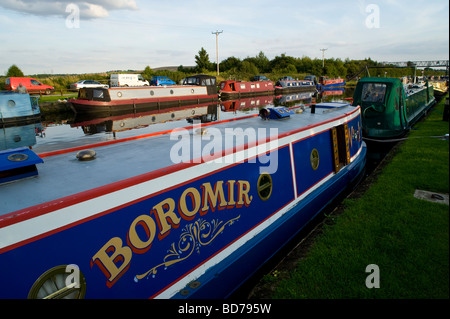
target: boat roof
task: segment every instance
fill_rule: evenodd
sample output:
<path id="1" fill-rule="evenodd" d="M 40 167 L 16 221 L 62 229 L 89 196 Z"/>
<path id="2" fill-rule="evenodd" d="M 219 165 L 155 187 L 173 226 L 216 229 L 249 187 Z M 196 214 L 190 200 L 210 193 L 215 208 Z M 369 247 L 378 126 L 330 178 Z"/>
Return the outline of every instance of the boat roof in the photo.
<path id="1" fill-rule="evenodd" d="M 387 83 L 391 83 L 400 84 L 401 82 L 401 80 L 397 78 L 381 77 L 363 77 L 365 78 L 361 78 L 358 82 L 368 82 Z"/>
<path id="2" fill-rule="evenodd" d="M 37 177 L 23 179 L 8 183 L 0 184 L 0 215 L 12 216 L 16 214 L 18 210 L 27 211 L 29 207 L 71 196 L 84 192 L 110 191 L 109 187 L 118 183 L 127 183 L 127 181 L 151 174 L 155 176 L 164 175 L 167 171 L 179 170 L 191 165 L 195 160 L 187 164 L 176 164 L 170 159 L 175 146 L 184 136 L 193 143 L 200 140 L 203 146 L 209 142 L 204 135 L 220 132 L 222 136 L 222 149 L 225 149 L 226 134 L 241 129 L 245 131 L 248 127 L 259 133 L 258 129 L 266 129 L 269 135 L 270 128 L 277 129 L 278 135 L 287 133 L 291 131 L 308 130 L 321 123 L 347 116 L 356 110 L 347 103 L 327 103 L 323 109 L 318 103 L 314 114 L 308 109 L 301 113 L 293 112 L 289 119 L 264 121 L 256 114 L 245 114 L 240 117 L 197 125 L 190 125 L 185 121 L 180 121 L 177 127 L 168 122 L 167 129 L 148 134 L 107 141 L 99 142 L 93 144 L 45 152 L 41 152 L 35 148 L 37 154 L 43 159 L 44 163 L 36 164 L 39 173 Z M 95 160 L 81 161 L 76 158 L 77 153 L 82 149 L 93 149 L 96 154 Z M 235 147 L 243 147 L 243 144 L 259 138 L 260 136 L 251 136 L 240 144 L 236 143 Z"/>

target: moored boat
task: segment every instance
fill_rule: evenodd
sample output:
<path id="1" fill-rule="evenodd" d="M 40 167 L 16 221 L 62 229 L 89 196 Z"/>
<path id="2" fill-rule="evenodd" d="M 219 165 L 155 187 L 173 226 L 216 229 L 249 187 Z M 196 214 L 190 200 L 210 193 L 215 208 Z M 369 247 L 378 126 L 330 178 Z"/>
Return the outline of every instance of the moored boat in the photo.
<path id="1" fill-rule="evenodd" d="M 337 87 L 343 87 L 345 86 L 345 82 L 344 79 L 336 78 L 338 79 L 330 79 L 329 77 L 325 76 L 321 76 L 318 81 L 317 86 L 319 90 Z"/>
<path id="2" fill-rule="evenodd" d="M 15 125 L 18 123 L 22 123 L 32 121 L 38 121 L 40 118 L 40 109 L 38 103 L 39 97 L 35 96 L 31 96 L 27 93 L 21 93 L 5 91 L 0 93 L 0 124 L 4 126 L 11 125 Z"/>
<path id="3" fill-rule="evenodd" d="M 434 93 L 436 97 L 441 97 L 445 95 L 448 91 L 448 80 L 433 80 L 428 82 L 433 86 Z"/>
<path id="4" fill-rule="evenodd" d="M 219 93 L 222 100 L 229 99 L 233 99 L 243 97 L 261 95 L 265 95 L 269 93 L 274 91 L 274 86 L 272 81 L 248 81 L 250 82 L 242 81 L 227 80 L 221 82 L 219 88 Z"/>
<path id="5" fill-rule="evenodd" d="M 146 109 L 159 110 L 173 108 L 182 105 L 186 105 L 196 103 L 213 102 L 218 100 L 216 78 L 212 76 L 202 75 L 195 75 L 184 79 L 183 85 L 163 86 L 120 87 L 102 88 L 85 88 L 80 90 L 76 99 L 68 100 L 71 104 L 72 109 L 77 113 L 110 112 L 118 112 L 130 110 L 139 110 Z"/>
<path id="6" fill-rule="evenodd" d="M 275 85 L 275 93 L 278 94 L 282 94 L 294 92 L 303 91 L 315 90 L 315 85 L 313 81 L 307 80 L 296 80 L 291 77 L 285 77 L 278 80 Z"/>
<path id="7" fill-rule="evenodd" d="M 429 85 L 427 81 L 424 85 L 414 84 L 404 84 L 400 79 L 394 78 L 381 78 L 367 77 L 359 80 L 354 93 L 353 101 L 353 105 L 361 106 L 362 113 L 363 135 L 366 139 L 378 140 L 395 139 L 404 136 L 410 129 L 427 111 L 435 102 L 435 98 L 433 92 L 433 86 Z"/>
<path id="8" fill-rule="evenodd" d="M 35 178 L 18 178 L 13 182 L 0 184 L 0 282 L 9 289 L 0 290 L 0 298 L 55 298 L 59 297 L 90 298 L 225 298 L 233 292 L 328 204 L 361 177 L 365 163 L 366 147 L 361 138 L 361 109 L 344 103 L 318 104 L 300 114 L 284 107 L 267 107 L 265 121 L 255 114 L 205 124 L 181 125 L 175 130 L 101 142 L 94 144 L 42 153 L 37 148 L 0 151 L 0 171 L 14 175 L 17 167 L 35 166 Z"/>

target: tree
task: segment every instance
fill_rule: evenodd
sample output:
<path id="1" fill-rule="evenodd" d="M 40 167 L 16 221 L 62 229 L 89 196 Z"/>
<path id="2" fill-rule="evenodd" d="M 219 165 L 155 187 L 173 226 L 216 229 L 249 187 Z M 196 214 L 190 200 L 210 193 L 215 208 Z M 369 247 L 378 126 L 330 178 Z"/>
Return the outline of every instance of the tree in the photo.
<path id="1" fill-rule="evenodd" d="M 251 62 L 247 61 L 243 61 L 240 68 L 240 71 L 246 74 L 255 75 L 259 72 L 257 67 Z"/>
<path id="2" fill-rule="evenodd" d="M 202 47 L 201 49 L 195 57 L 195 59 L 197 66 L 199 72 L 210 69 L 211 63 L 209 60 L 209 56 L 205 49 Z"/>
<path id="3" fill-rule="evenodd" d="M 143 72 L 143 73 L 144 78 L 148 78 L 147 79 L 152 77 L 154 75 L 154 71 L 148 66 L 147 65 Z"/>
<path id="4" fill-rule="evenodd" d="M 241 61 L 241 60 L 233 56 L 230 57 L 222 61 L 219 66 L 222 71 L 227 71 L 232 69 L 235 68 L 237 69 L 240 68 L 242 62 Z"/>
<path id="5" fill-rule="evenodd" d="M 7 70 L 6 77 L 24 77 L 24 75 L 22 71 L 14 64 Z"/>

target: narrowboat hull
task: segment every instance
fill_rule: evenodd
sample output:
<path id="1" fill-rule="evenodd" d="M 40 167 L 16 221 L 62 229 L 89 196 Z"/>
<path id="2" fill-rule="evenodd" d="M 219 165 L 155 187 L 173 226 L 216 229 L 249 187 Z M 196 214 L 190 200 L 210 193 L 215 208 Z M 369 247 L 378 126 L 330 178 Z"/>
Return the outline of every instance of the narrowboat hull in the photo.
<path id="1" fill-rule="evenodd" d="M 227 80 L 220 83 L 219 89 L 219 93 L 221 100 L 236 99 L 236 98 L 256 96 L 262 95 L 266 95 L 274 91 L 273 81 L 258 81 L 246 82 Z"/>
<path id="2" fill-rule="evenodd" d="M 159 111 L 184 105 L 196 104 L 214 102 L 218 100 L 216 81 L 215 77 L 204 75 L 195 75 L 184 78 L 183 85 L 164 86 L 124 87 L 102 88 L 86 88 L 79 91 L 78 98 L 69 100 L 72 109 L 77 113 L 114 112 L 137 111 Z"/>
<path id="3" fill-rule="evenodd" d="M 4 92 L 0 92 L 0 125 L 5 126 L 13 126 L 18 124 L 31 123 L 35 122 L 40 120 L 40 109 L 38 103 L 38 97 L 31 96 L 27 93 Z"/>
<path id="4" fill-rule="evenodd" d="M 0 203 L 3 211 L 0 217 L 0 281 L 9 288 L 0 290 L 0 298 L 33 298 L 61 296 L 69 292 L 72 297 L 103 298 L 224 298 L 229 296 L 329 203 L 360 178 L 365 166 L 366 147 L 361 138 L 361 113 L 359 107 L 329 103 L 299 114 L 280 107 L 269 111 L 281 116 L 282 120 L 263 120 L 252 116 L 183 128 L 163 133 L 38 154 L 45 162 L 39 165 L 39 177 L 0 185 Z M 75 152 L 88 147 L 97 151 L 97 158 L 90 161 L 75 161 Z M 13 199 L 25 195 L 23 202 Z M 189 152 L 189 157 L 184 157 L 183 151 Z"/>
<path id="5" fill-rule="evenodd" d="M 305 80 L 278 80 L 275 86 L 275 94 L 282 94 L 298 92 L 313 91 L 316 89 L 313 81 Z"/>
<path id="6" fill-rule="evenodd" d="M 342 79 L 329 79 L 326 77 L 321 77 L 318 84 L 317 85 L 317 89 L 320 90 L 333 88 L 344 87 L 345 85 L 345 81 Z"/>
<path id="7" fill-rule="evenodd" d="M 126 87 L 120 88 L 98 89 L 86 89 L 86 91 L 103 91 L 105 96 L 107 95 L 111 98 L 106 98 L 106 101 L 90 99 L 85 99 L 81 98 L 69 100 L 72 109 L 77 113 L 115 112 L 150 110 L 156 111 L 165 110 L 179 106 L 183 106 L 198 103 L 196 104 L 218 101 L 218 95 L 213 93 L 208 93 L 205 87 L 195 86 L 173 86 L 171 87 L 152 87 L 132 88 Z"/>

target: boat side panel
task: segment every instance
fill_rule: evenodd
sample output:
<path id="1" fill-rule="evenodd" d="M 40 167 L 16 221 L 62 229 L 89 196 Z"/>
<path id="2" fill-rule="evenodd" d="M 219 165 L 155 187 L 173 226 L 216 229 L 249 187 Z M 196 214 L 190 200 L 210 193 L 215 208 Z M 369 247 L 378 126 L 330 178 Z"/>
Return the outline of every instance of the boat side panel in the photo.
<path id="1" fill-rule="evenodd" d="M 277 150 L 279 162 L 277 173 L 272 174 L 274 188 L 271 198 L 264 202 L 256 192 L 260 165 L 246 162 L 196 180 L 184 185 L 120 208 L 100 217 L 39 239 L 1 254 L 0 259 L 3 269 L 0 280 L 12 288 L 0 293 L 3 298 L 26 298 L 31 287 L 37 278 L 50 268 L 60 265 L 77 264 L 87 281 L 87 298 L 101 297 L 106 298 L 147 298 L 153 296 L 168 287 L 191 271 L 195 271 L 201 276 L 201 265 L 205 263 L 219 263 L 223 257 L 214 257 L 218 254 L 230 254 L 226 250 L 229 245 L 249 232 L 281 207 L 292 201 L 294 196 L 288 146 Z M 14 273 L 21 273 L 21 277 L 9 276 Z M 214 190 L 219 191 L 216 200 L 213 194 Z M 113 261 L 115 251 L 118 259 L 123 261 Z M 117 269 L 121 269 L 118 274 L 113 275 Z"/>

